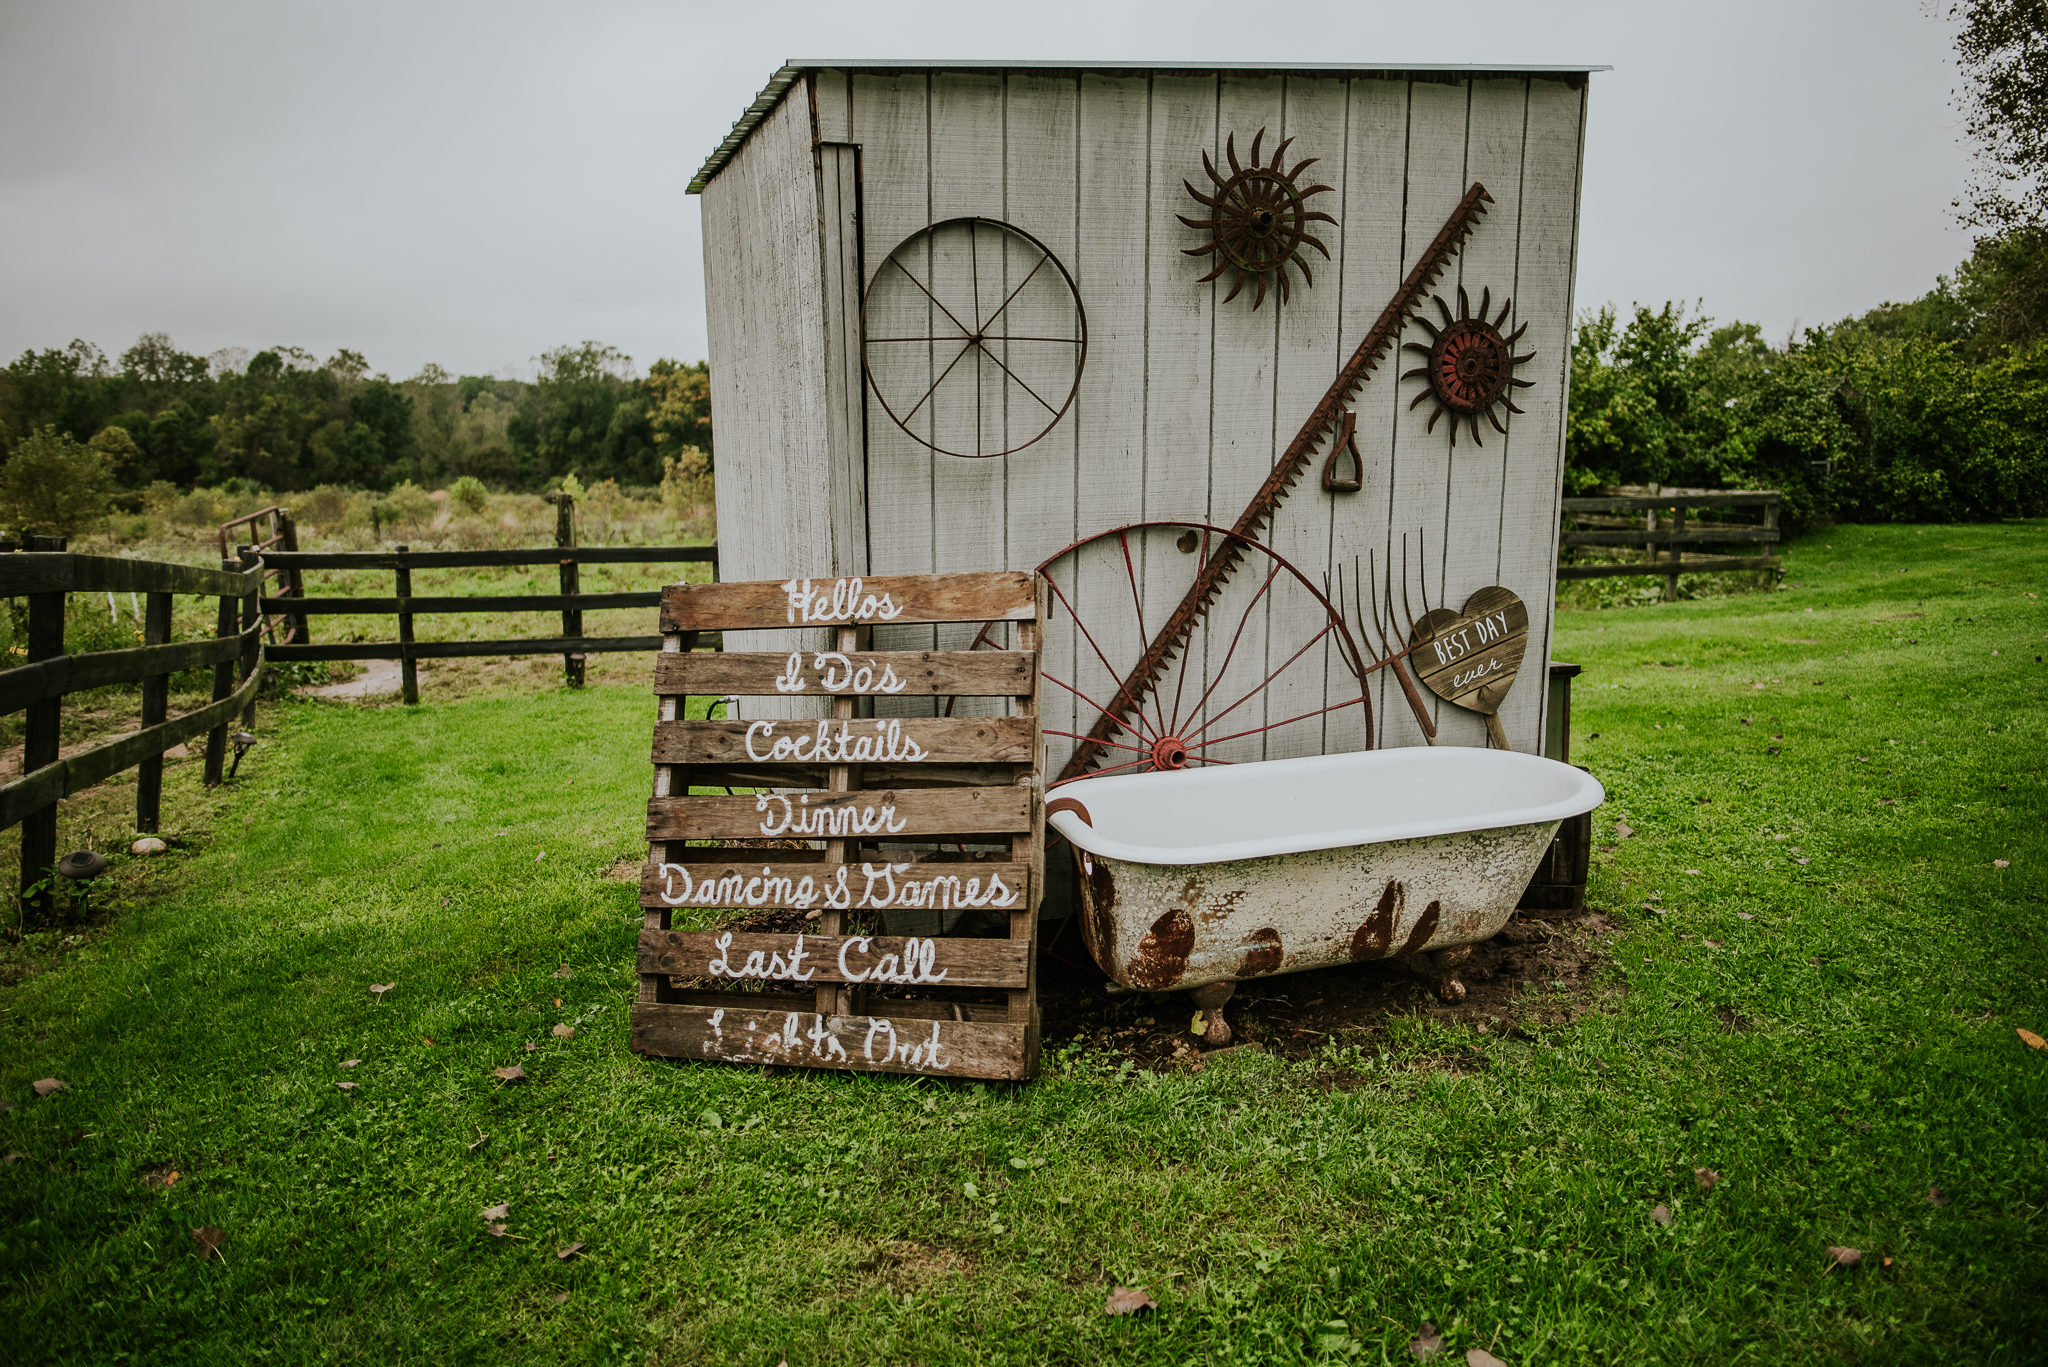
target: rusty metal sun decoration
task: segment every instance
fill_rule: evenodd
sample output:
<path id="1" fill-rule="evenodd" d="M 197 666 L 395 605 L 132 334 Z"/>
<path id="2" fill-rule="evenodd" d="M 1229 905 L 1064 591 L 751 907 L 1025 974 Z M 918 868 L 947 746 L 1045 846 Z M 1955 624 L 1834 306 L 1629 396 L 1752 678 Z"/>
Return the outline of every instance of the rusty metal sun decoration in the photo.
<path id="1" fill-rule="evenodd" d="M 1301 272 L 1305 285 L 1313 286 L 1312 274 L 1300 251 L 1305 244 L 1331 257 L 1324 243 L 1307 230 L 1311 222 L 1337 223 L 1332 215 L 1306 207 L 1311 196 L 1333 190 L 1328 185 L 1298 186 L 1298 177 L 1319 159 L 1305 159 L 1288 171 L 1282 159 L 1293 138 L 1284 139 L 1274 148 L 1270 164 L 1261 164 L 1260 151 L 1266 129 L 1254 137 L 1248 166 L 1239 164 L 1232 133 L 1226 141 L 1226 156 L 1233 173 L 1228 179 L 1219 174 L 1205 149 L 1202 155 L 1204 169 L 1216 188 L 1212 196 L 1183 181 L 1191 196 L 1211 211 L 1208 218 L 1177 217 L 1188 227 L 1211 231 L 1209 243 L 1183 252 L 1194 257 L 1214 253 L 1217 261 L 1199 283 L 1214 280 L 1233 267 L 1238 274 L 1224 302 L 1234 299 L 1250 278 L 1258 281 L 1253 307 L 1260 308 L 1267 293 L 1269 275 L 1277 279 L 1280 302 L 1290 298 L 1289 263 Z"/>
<path id="2" fill-rule="evenodd" d="M 1460 285 L 1456 317 L 1440 294 L 1433 298 L 1444 320 L 1441 330 L 1418 313 L 1413 319 L 1432 336 L 1432 344 L 1405 343 L 1403 349 L 1425 353 L 1428 363 L 1405 372 L 1402 379 L 1425 377 L 1430 385 L 1408 405 L 1411 411 L 1433 396 L 1437 403 L 1425 429 L 1430 432 L 1446 411 L 1451 412 L 1450 444 L 1455 447 L 1458 422 L 1467 421 L 1475 444 L 1483 447 L 1478 424 L 1482 415 L 1504 436 L 1507 431 L 1494 410 L 1497 405 L 1522 414 L 1509 395 L 1513 387 L 1532 387 L 1533 381 L 1513 377 L 1513 367 L 1534 358 L 1535 352 L 1515 356 L 1512 348 L 1528 328 L 1527 322 L 1505 338 L 1499 330 L 1512 311 L 1512 300 L 1505 301 L 1498 317 L 1489 321 L 1490 289 L 1484 290 L 1477 317 L 1472 315 L 1467 291 Z"/>

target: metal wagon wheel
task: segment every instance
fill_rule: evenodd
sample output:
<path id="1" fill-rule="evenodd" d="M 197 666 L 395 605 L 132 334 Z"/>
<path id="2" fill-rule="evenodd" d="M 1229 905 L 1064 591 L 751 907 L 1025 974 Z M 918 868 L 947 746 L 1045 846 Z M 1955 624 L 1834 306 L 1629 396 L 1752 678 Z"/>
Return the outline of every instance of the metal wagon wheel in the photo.
<path id="1" fill-rule="evenodd" d="M 1087 356 L 1087 321 L 1073 277 L 1047 246 L 1025 231 L 995 219 L 967 217 L 943 221 L 908 237 L 884 259 L 864 293 L 862 355 L 867 382 L 884 412 L 911 439 L 942 454 L 978 459 L 1010 454 L 1046 436 L 1071 406 Z"/>
<path id="2" fill-rule="evenodd" d="M 1048 772 L 1057 768 L 1056 785 L 1097 774 L 1171 770 L 1371 747 L 1371 705 L 1363 681 L 1364 661 L 1340 611 L 1316 585 L 1273 549 L 1209 524 L 1173 521 L 1131 524 L 1074 543 L 1038 566 L 1055 597 L 1041 657 Z M 1217 585 L 1212 598 L 1190 610 L 1190 591 L 1204 565 L 1228 546 L 1236 551 L 1236 568 Z M 1147 647 L 1165 630 L 1175 645 L 1144 679 Z"/>

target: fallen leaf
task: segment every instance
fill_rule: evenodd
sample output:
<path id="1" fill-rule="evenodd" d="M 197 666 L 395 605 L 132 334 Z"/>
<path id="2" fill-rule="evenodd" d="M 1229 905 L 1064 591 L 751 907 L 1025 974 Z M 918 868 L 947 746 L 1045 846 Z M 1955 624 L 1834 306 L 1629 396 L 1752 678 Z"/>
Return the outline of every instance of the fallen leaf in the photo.
<path id="1" fill-rule="evenodd" d="M 1854 1248 L 1841 1246 L 1829 1246 L 1827 1251 L 1832 1261 L 1828 1270 L 1830 1271 L 1836 1266 L 1853 1268 L 1860 1264 L 1863 1257 L 1863 1251 Z"/>
<path id="2" fill-rule="evenodd" d="M 1754 919 L 1752 914 L 1744 912 L 1737 912 L 1737 918 L 1745 921 Z"/>
<path id="3" fill-rule="evenodd" d="M 423 1045 L 430 1047 L 434 1046 L 434 1040 L 430 1037 L 423 1037 Z"/>
<path id="4" fill-rule="evenodd" d="M 536 1052 L 538 1045 L 530 1041 L 525 1043 L 524 1048 L 526 1052 Z"/>
<path id="5" fill-rule="evenodd" d="M 545 859 L 545 851 L 538 852 L 535 857 L 536 863 Z"/>
<path id="6" fill-rule="evenodd" d="M 1710 1189 L 1721 1180 L 1721 1174 L 1714 1170 L 1707 1168 L 1694 1169 L 1694 1174 L 1699 1185 L 1703 1189 Z"/>
<path id="7" fill-rule="evenodd" d="M 1660 1204 L 1651 1209 L 1650 1218 L 1661 1226 L 1668 1227 L 1672 1224 L 1673 1218 L 1672 1214 L 1667 1206 Z"/>
<path id="8" fill-rule="evenodd" d="M 1143 1288 L 1131 1288 L 1116 1286 L 1106 1302 L 1104 1313 L 1108 1315 L 1130 1315 L 1157 1308 L 1155 1303 L 1145 1292 Z"/>
<path id="9" fill-rule="evenodd" d="M 223 1230 L 209 1225 L 191 1229 L 191 1236 L 198 1250 L 198 1255 L 203 1261 L 210 1256 L 220 1258 L 224 1264 L 225 1259 L 219 1250 L 225 1236 Z"/>
<path id="10" fill-rule="evenodd" d="M 507 1226 L 502 1223 L 488 1223 L 485 1227 L 485 1232 L 492 1237 L 501 1238 L 507 1237 Z"/>
<path id="11" fill-rule="evenodd" d="M 1618 837 L 1623 839 L 1632 838 L 1636 833 L 1633 828 L 1622 822 L 1616 822 L 1616 833 Z"/>
<path id="12" fill-rule="evenodd" d="M 1802 857 L 1794 860 L 1795 863 L 1802 866 L 1810 865 L 1812 858 Z"/>
<path id="13" fill-rule="evenodd" d="M 558 1008 L 562 1005 L 562 1000 L 558 997 L 553 999 L 553 1005 Z"/>
<path id="14" fill-rule="evenodd" d="M 334 1084 L 337 1088 L 345 1091 L 355 1089 L 360 1085 L 352 1081 L 339 1081 Z"/>
<path id="15" fill-rule="evenodd" d="M 466 1145 L 466 1151 L 472 1153 L 489 1141 L 489 1137 L 479 1130 L 477 1140 Z"/>
<path id="16" fill-rule="evenodd" d="M 352 1059 L 343 1061 L 336 1065 L 342 1068 L 352 1069 L 360 1065 L 361 1059 Z"/>
<path id="17" fill-rule="evenodd" d="M 2010 867 L 2010 861 L 2002 859 L 1993 860 L 1993 866 L 1997 868 L 2003 868 Z"/>
<path id="18" fill-rule="evenodd" d="M 1426 1360 L 1441 1353 L 1444 1348 L 1443 1340 L 1432 1322 L 1423 1322 L 1417 1337 L 1410 1342 L 1408 1349 L 1413 1356 L 1421 1360 Z"/>
<path id="19" fill-rule="evenodd" d="M 1721 941 L 1709 939 L 1702 941 L 1707 948 L 1718 948 L 1722 945 Z"/>
<path id="20" fill-rule="evenodd" d="M 566 1024 L 558 1023 L 552 1027 L 552 1033 L 555 1037 L 565 1039 L 573 1037 L 575 1031 L 573 1027 Z"/>
<path id="21" fill-rule="evenodd" d="M 509 1218 L 509 1203 L 501 1203 L 484 1209 L 481 1213 L 482 1217 L 487 1220 L 504 1220 Z"/>
<path id="22" fill-rule="evenodd" d="M 167 1188 L 173 1185 L 179 1180 L 181 1173 L 176 1170 L 172 1170 L 165 1175 L 163 1184 Z"/>
<path id="23" fill-rule="evenodd" d="M 25 1153 L 18 1151 L 10 1151 L 0 1161 L 5 1163 L 11 1165 L 20 1161 L 27 1157 Z"/>
<path id="24" fill-rule="evenodd" d="M 1475 1347 L 1467 1351 L 1466 1356 L 1467 1367 L 1507 1367 L 1504 1361 L 1496 1357 L 1486 1350 Z"/>
<path id="25" fill-rule="evenodd" d="M 1927 1203 L 1938 1208 L 1945 1208 L 1951 1204 L 1951 1198 L 1942 1192 L 1938 1186 L 1931 1186 L 1925 1198 Z"/>
<path id="26" fill-rule="evenodd" d="M 1685 874 L 1698 876 L 1703 872 L 1699 869 L 1694 868 L 1690 868 L 1683 871 Z"/>
<path id="27" fill-rule="evenodd" d="M 510 1067 L 498 1067 L 493 1070 L 495 1076 L 505 1083 L 511 1083 L 525 1080 L 527 1076 L 522 1067 L 515 1065 Z"/>
<path id="28" fill-rule="evenodd" d="M 2018 1028 L 2016 1032 L 2019 1038 L 2035 1050 L 2048 1049 L 2048 1041 L 2038 1034 L 2024 1028 Z M 37 1087 L 41 1088 L 42 1084 L 38 1082 Z"/>
<path id="29" fill-rule="evenodd" d="M 572 970 L 565 962 L 551 975 L 556 979 L 566 980 L 572 976 Z"/>
<path id="30" fill-rule="evenodd" d="M 577 1242 L 557 1250 L 555 1255 L 557 1259 L 565 1261 L 577 1255 L 585 1246 L 582 1242 Z"/>
<path id="31" fill-rule="evenodd" d="M 369 988 L 371 992 L 380 996 L 395 987 L 396 983 L 395 980 L 392 982 L 379 984 L 375 983 L 371 984 Z"/>
<path id="32" fill-rule="evenodd" d="M 1888 1268 L 1892 1265 L 1893 1259 L 1888 1255 L 1883 1257 L 1882 1262 L 1883 1267 Z"/>
<path id="33" fill-rule="evenodd" d="M 53 1076 L 37 1080 L 32 1085 L 37 1097 L 46 1097 L 57 1091 L 67 1090 L 67 1084 Z"/>
<path id="34" fill-rule="evenodd" d="M 559 1305 L 564 1304 L 569 1298 L 569 1293 L 565 1291 L 554 1295 L 549 1298 L 554 1304 Z"/>

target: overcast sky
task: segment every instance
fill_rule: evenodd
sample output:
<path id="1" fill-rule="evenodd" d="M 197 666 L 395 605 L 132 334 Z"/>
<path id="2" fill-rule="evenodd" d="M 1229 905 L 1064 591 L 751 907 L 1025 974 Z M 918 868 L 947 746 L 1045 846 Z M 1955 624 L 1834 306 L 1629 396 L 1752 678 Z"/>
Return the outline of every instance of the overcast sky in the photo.
<path id="1" fill-rule="evenodd" d="M 1587 140 L 1578 304 L 1700 298 L 1717 318 L 1760 321 L 1771 336 L 1921 293 L 1969 251 L 1948 210 L 1968 169 L 1952 107 L 1951 27 L 1912 0 L 1557 0 L 1273 4 L 1027 0 L 1023 3 L 490 3 L 325 4 L 0 0 L 0 357 L 86 338 L 115 356 L 144 331 L 165 331 L 190 352 L 295 343 L 323 356 L 346 345 L 397 378 L 435 362 L 456 373 L 530 374 L 539 351 L 588 338 L 615 344 L 640 362 L 706 352 L 698 205 L 684 185 L 774 70 L 788 57 L 1113 60 L 1596 63 Z"/>

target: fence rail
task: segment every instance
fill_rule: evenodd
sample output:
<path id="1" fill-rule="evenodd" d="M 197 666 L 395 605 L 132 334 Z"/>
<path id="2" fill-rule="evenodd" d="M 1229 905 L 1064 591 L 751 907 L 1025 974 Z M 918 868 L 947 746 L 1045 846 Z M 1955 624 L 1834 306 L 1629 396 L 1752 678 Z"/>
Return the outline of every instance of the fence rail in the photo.
<path id="1" fill-rule="evenodd" d="M 266 550 L 244 544 L 220 569 L 70 552 L 62 538 L 32 537 L 21 547 L 0 540 L 0 596 L 27 599 L 26 663 L 0 672 L 0 716 L 27 711 L 22 775 L 0 786 L 0 828 L 22 826 L 21 887 L 25 903 L 47 908 L 52 900 L 58 802 L 130 768 L 138 768 L 136 830 L 149 834 L 159 830 L 164 751 L 205 733 L 205 782 L 222 780 L 229 727 L 238 713 L 252 725 L 256 695 L 271 664 L 292 661 L 397 659 L 402 663 L 405 702 L 417 702 L 416 660 L 497 655 L 563 654 L 573 684 L 580 684 L 587 653 L 662 650 L 662 636 L 588 637 L 580 634 L 584 610 L 659 606 L 660 592 L 578 593 L 579 566 L 610 563 L 710 563 L 716 573 L 717 547 L 552 548 L 487 551 L 308 553 L 274 548 L 291 537 L 288 515 Z M 80 654 L 63 653 L 69 593 L 144 593 L 144 645 Z M 138 681 L 142 686 L 140 730 L 61 757 L 61 707 L 66 694 Z M 536 639 L 420 643 L 412 640 L 413 618 L 422 613 L 560 610 L 563 635 Z M 412 596 L 412 569 L 558 564 L 562 593 L 527 595 Z M 305 598 L 300 583 L 304 569 L 384 571 L 396 575 L 398 594 L 390 598 Z M 308 618 L 335 612 L 397 616 L 399 641 L 378 643 L 308 643 Z M 178 593 L 219 599 L 213 638 L 171 643 L 173 601 Z M 214 669 L 210 702 L 175 719 L 168 716 L 170 675 L 207 665 Z M 266 641 L 276 616 L 289 619 L 293 641 Z M 574 539 L 566 502 L 557 535 Z M 266 594 L 266 580 L 286 586 L 280 594 Z"/>
<path id="2" fill-rule="evenodd" d="M 1771 544 L 1782 539 L 1777 523 L 1783 497 L 1775 490 L 1731 490 L 1674 489 L 1563 499 L 1562 510 L 1566 525 L 1560 533 L 1559 547 L 1643 547 L 1646 555 L 1639 561 L 1558 564 L 1556 573 L 1559 580 L 1617 577 L 1663 577 L 1665 600 L 1675 601 L 1680 573 L 1776 571 L 1783 567 L 1777 554 L 1685 556 L 1685 546 Z M 1762 525 L 1696 522 L 1688 528 L 1688 513 L 1697 509 L 1758 508 Z M 1634 518 L 1613 515 L 1638 513 L 1643 525 L 1634 527 Z"/>
<path id="3" fill-rule="evenodd" d="M 592 653 L 659 652 L 662 636 L 591 637 L 582 634 L 582 613 L 591 610 L 659 607 L 659 590 L 580 593 L 577 572 L 581 565 L 623 563 L 710 563 L 716 577 L 717 546 L 592 548 L 564 545 L 553 549 L 413 552 L 403 545 L 390 552 L 271 552 L 265 560 L 294 574 L 308 569 L 381 571 L 393 574 L 397 593 L 389 597 L 298 597 L 262 600 L 262 610 L 297 613 L 303 618 L 342 614 L 396 617 L 397 641 L 362 643 L 277 644 L 268 648 L 268 659 L 278 663 L 353 660 L 398 660 L 401 665 L 401 697 L 408 704 L 418 701 L 417 661 L 432 659 L 562 654 L 569 684 L 582 685 L 585 657 Z M 563 591 L 551 594 L 413 595 L 409 578 L 414 569 L 511 567 L 546 564 L 560 566 Z M 557 637 L 424 643 L 413 640 L 415 619 L 421 615 L 559 610 L 563 633 Z M 573 535 L 565 516 L 557 533 L 565 538 Z"/>
<path id="4" fill-rule="evenodd" d="M 205 733 L 207 783 L 221 780 L 230 723 L 238 713 L 250 715 L 266 668 L 259 599 L 265 570 L 252 552 L 217 569 L 69 552 L 62 537 L 30 537 L 22 548 L 0 541 L 0 595 L 27 599 L 26 663 L 0 673 L 0 716 L 26 711 L 22 776 L 0 785 L 0 828 L 21 825 L 21 886 L 24 902 L 46 908 L 52 899 L 58 801 L 128 769 L 137 767 L 136 827 L 145 834 L 159 829 L 164 751 Z M 146 594 L 143 646 L 67 656 L 64 641 L 69 593 L 119 591 Z M 142 686 L 140 730 L 62 757 L 60 732 L 63 697 L 85 689 L 139 682 Z M 215 635 L 211 640 L 171 643 L 173 597 L 178 594 L 218 597 Z M 170 675 L 178 671 L 210 665 L 215 669 L 210 703 L 175 719 L 168 716 Z"/>

